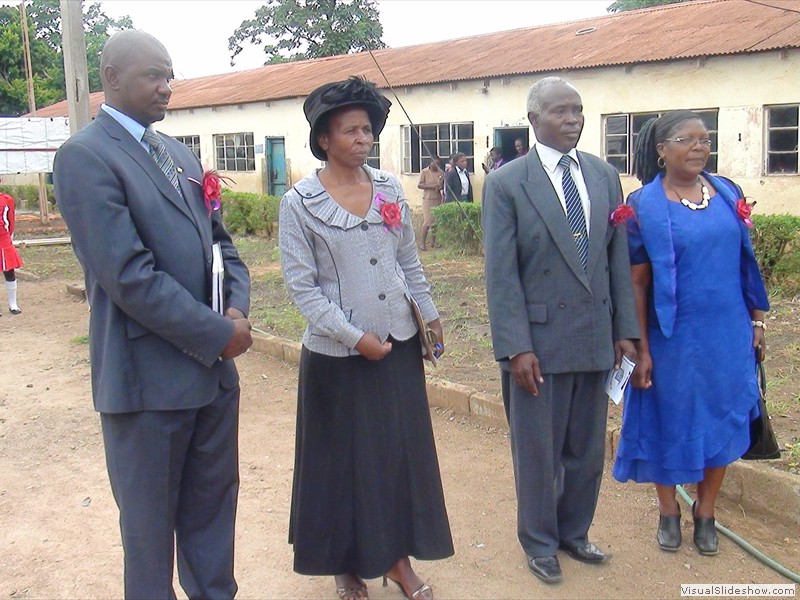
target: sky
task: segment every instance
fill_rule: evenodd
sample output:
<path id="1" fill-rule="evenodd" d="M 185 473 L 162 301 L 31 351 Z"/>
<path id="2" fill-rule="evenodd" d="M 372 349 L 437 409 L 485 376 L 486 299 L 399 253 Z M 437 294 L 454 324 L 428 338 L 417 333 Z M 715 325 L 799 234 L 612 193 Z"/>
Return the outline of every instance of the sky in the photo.
<path id="1" fill-rule="evenodd" d="M 170 53 L 176 78 L 183 79 L 261 67 L 266 57 L 261 49 L 251 45 L 236 57 L 236 65 L 231 68 L 228 39 L 243 20 L 250 19 L 264 2 L 257 0 L 105 0 L 101 2 L 105 13 L 112 17 L 130 15 L 136 28 L 146 31 L 160 40 Z M 607 6 L 614 0 L 378 0 L 384 33 L 383 41 L 391 48 L 545 24 L 605 15 Z"/>

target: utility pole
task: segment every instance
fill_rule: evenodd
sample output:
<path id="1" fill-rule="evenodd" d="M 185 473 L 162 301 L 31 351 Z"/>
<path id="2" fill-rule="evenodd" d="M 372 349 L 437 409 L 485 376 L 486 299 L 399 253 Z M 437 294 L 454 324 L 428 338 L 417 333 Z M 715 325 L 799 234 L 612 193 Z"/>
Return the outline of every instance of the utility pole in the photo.
<path id="1" fill-rule="evenodd" d="M 22 0 L 20 6 L 21 24 L 23 36 L 23 43 L 25 58 L 28 93 L 29 112 L 35 116 L 36 108 L 35 94 L 34 87 L 29 38 L 27 23 L 27 17 L 25 7 L 25 0 Z M 46 191 L 45 181 L 43 172 L 38 174 L 39 184 L 39 197 L 40 219 L 43 224 L 49 223 L 49 210 Z"/>
<path id="2" fill-rule="evenodd" d="M 72 136 L 90 122 L 90 114 L 88 72 L 81 0 L 60 0 L 60 9 L 62 28 L 62 49 L 64 58 L 65 76 L 70 132 Z"/>

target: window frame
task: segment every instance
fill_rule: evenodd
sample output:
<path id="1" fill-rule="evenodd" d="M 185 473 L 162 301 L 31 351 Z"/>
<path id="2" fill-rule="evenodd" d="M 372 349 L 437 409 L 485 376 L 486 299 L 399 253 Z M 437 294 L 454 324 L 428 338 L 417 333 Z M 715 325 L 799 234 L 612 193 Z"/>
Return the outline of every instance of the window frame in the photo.
<path id="1" fill-rule="evenodd" d="M 213 134 L 215 168 L 219 171 L 236 172 L 256 172 L 254 136 L 253 132 L 237 132 L 231 133 Z M 222 149 L 223 157 L 219 156 Z"/>
<path id="2" fill-rule="evenodd" d="M 800 144 L 800 103 L 787 103 L 789 104 L 767 105 L 764 106 L 764 151 L 763 172 L 765 176 L 797 176 L 800 172 L 800 149 L 797 144 Z M 794 150 L 772 150 L 771 147 L 772 132 L 791 132 L 792 130 L 795 134 L 795 140 Z M 794 108 L 795 112 L 795 125 L 772 125 L 772 111 L 778 109 L 786 109 L 789 108 Z M 793 171 L 784 171 L 771 170 L 770 165 L 770 158 L 774 156 L 779 156 L 784 155 L 794 156 L 794 162 L 795 166 Z"/>
<path id="3" fill-rule="evenodd" d="M 433 148 L 440 158 L 446 161 L 453 153 L 462 152 L 466 154 L 468 161 L 467 171 L 474 174 L 474 152 L 475 146 L 474 121 L 425 123 L 417 125 L 401 125 L 402 151 L 402 173 L 407 174 L 419 174 L 424 167 L 430 162 L 430 152 Z M 435 128 L 435 136 L 429 135 L 434 132 L 429 128 Z M 447 134 L 446 139 L 442 134 L 445 130 Z"/>
<path id="4" fill-rule="evenodd" d="M 631 175 L 634 143 L 640 128 L 649 118 L 662 116 L 669 110 L 660 110 L 658 111 L 647 111 L 631 113 L 611 113 L 602 115 L 602 141 L 603 159 L 616 168 L 620 175 Z M 712 145 L 706 169 L 709 173 L 717 173 L 719 152 L 718 145 L 718 130 L 719 108 L 690 109 L 701 116 L 713 114 L 716 127 L 709 127 L 709 119 L 703 119 L 712 141 Z M 625 138 L 628 153 L 624 155 L 617 153 L 609 154 L 608 138 Z M 608 133 L 608 119 L 623 117 L 626 118 L 625 133 Z M 618 162 L 609 159 L 618 159 L 623 156 L 625 160 L 625 171 L 619 169 Z M 638 121 L 638 127 L 634 130 L 634 121 Z"/>
<path id="5" fill-rule="evenodd" d="M 195 155 L 201 161 L 201 154 L 200 135 L 175 135 L 174 138 L 188 147 Z"/>
<path id="6" fill-rule="evenodd" d="M 370 152 L 365 162 L 368 166 L 377 169 L 381 170 L 380 143 L 379 136 L 374 139 L 373 145 L 370 150 Z"/>

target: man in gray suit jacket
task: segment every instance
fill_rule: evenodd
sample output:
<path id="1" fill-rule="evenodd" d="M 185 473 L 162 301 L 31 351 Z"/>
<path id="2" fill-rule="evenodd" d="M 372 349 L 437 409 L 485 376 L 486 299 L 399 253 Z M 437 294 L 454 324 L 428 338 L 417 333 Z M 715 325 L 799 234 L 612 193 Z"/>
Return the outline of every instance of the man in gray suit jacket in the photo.
<path id="1" fill-rule="evenodd" d="M 487 176 L 483 190 L 483 218 L 488 304 L 495 358 L 500 361 L 504 403 L 509 420 L 518 504 L 518 535 L 532 573 L 549 584 L 562 580 L 556 552 L 560 547 L 577 560 L 589 563 L 603 563 L 611 556 L 588 541 L 587 534 L 594 515 L 603 468 L 607 401 L 603 387 L 609 369 L 620 363 L 622 354 L 634 356 L 633 341 L 639 334 L 634 308 L 625 227 L 612 227 L 608 218 L 623 198 L 616 170 L 593 155 L 575 151 L 584 123 L 581 98 L 575 88 L 560 78 L 550 77 L 533 84 L 528 97 L 528 114 L 538 142 L 529 153 Z"/>
<path id="2" fill-rule="evenodd" d="M 238 590 L 233 575 L 234 524 L 238 491 L 238 375 L 232 359 L 247 350 L 252 341 L 248 319 L 250 285 L 248 270 L 240 259 L 218 214 L 205 206 L 202 188 L 203 173 L 200 163 L 186 146 L 153 130 L 151 124 L 164 118 L 171 93 L 172 65 L 166 49 L 153 36 L 132 29 L 110 37 L 103 51 L 100 70 L 106 98 L 94 122 L 69 139 L 56 154 L 54 173 L 56 197 L 84 271 L 90 310 L 90 351 L 94 405 L 100 413 L 109 478 L 119 510 L 124 554 L 126 598 L 176 598 L 172 585 L 175 540 L 180 581 L 189 598 L 232 598 Z M 224 261 L 224 315 L 212 309 L 212 245 L 219 243 Z"/>

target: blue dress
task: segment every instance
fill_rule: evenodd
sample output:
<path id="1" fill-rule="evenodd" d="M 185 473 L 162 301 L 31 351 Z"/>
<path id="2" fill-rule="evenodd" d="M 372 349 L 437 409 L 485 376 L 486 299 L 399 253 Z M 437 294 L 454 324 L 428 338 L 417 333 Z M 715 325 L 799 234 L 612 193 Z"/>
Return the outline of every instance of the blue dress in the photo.
<path id="1" fill-rule="evenodd" d="M 620 481 L 652 482 L 667 485 L 701 481 L 704 468 L 725 466 L 738 459 L 749 447 L 749 421 L 758 414 L 759 391 L 756 376 L 750 308 L 769 309 L 760 275 L 752 273 L 754 259 L 747 234 L 735 212 L 732 190 L 709 176 L 717 189 L 706 210 L 693 211 L 665 197 L 660 176 L 631 201 L 638 218 L 628 221 L 631 264 L 651 263 L 654 275 L 648 298 L 648 334 L 653 366 L 651 389 L 629 388 L 624 407 L 622 430 L 613 476 Z M 671 237 L 671 250 L 664 247 Z"/>

